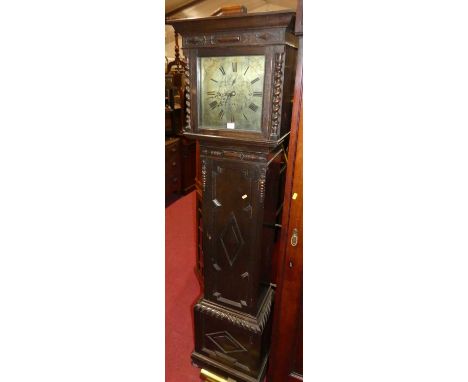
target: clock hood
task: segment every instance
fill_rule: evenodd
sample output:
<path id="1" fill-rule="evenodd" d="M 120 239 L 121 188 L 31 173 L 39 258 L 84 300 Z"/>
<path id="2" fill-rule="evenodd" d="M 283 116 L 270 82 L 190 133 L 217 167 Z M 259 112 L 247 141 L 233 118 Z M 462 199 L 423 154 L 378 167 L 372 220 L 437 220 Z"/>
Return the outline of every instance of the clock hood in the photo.
<path id="1" fill-rule="evenodd" d="M 276 12 L 265 12 L 230 15 L 213 16 L 200 18 L 186 19 L 166 19 L 166 24 L 173 26 L 175 30 L 183 35 L 189 33 L 204 31 L 208 33 L 222 31 L 244 30 L 249 29 L 274 28 L 284 28 L 291 31 L 294 31 L 295 17 L 296 13 L 293 11 L 278 11 Z"/>

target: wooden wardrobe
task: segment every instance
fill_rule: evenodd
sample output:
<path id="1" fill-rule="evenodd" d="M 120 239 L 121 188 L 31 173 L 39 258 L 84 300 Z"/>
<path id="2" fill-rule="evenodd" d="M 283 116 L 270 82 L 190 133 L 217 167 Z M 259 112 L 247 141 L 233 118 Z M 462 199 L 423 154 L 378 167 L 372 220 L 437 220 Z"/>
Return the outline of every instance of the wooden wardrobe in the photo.
<path id="1" fill-rule="evenodd" d="M 277 262 L 277 285 L 273 321 L 272 343 L 270 353 L 268 376 L 267 382 L 286 382 L 303 380 L 303 340 L 302 309 L 303 251 L 302 240 L 303 236 L 302 211 L 303 192 L 302 187 L 303 164 L 302 147 L 302 127 L 303 123 L 302 90 L 303 86 L 302 67 L 303 48 L 302 33 L 302 0 L 298 1 L 295 32 L 299 39 L 299 43 L 290 139 L 288 154 L 288 165 L 286 179 L 282 221 L 282 227 Z"/>

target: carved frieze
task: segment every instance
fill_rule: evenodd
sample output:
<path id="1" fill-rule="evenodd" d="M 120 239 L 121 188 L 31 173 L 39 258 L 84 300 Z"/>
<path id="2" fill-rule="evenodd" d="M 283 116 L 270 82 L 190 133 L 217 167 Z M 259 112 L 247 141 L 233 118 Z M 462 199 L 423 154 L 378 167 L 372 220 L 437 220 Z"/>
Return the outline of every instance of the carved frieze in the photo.
<path id="1" fill-rule="evenodd" d="M 229 158 L 242 160 L 249 161 L 257 161 L 266 160 L 267 156 L 266 154 L 257 153 L 253 152 L 242 152 L 229 150 L 215 149 L 207 148 L 203 148 L 201 151 L 204 155 L 221 158 Z"/>
<path id="2" fill-rule="evenodd" d="M 259 45 L 278 44 L 285 43 L 285 34 L 283 30 L 267 30 L 259 31 L 255 33 L 248 31 L 243 32 L 239 31 L 235 33 L 221 33 L 197 35 L 186 36 L 183 40 L 183 45 L 185 48 L 204 47 L 228 46 L 230 45 L 234 46 L 239 45 Z"/>

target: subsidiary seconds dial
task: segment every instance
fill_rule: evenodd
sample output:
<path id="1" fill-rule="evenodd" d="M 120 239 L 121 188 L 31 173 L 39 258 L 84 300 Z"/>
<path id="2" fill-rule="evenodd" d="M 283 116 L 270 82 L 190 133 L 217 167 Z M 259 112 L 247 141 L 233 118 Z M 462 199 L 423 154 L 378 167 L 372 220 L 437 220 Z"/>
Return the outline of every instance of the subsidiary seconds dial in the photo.
<path id="1" fill-rule="evenodd" d="M 265 56 L 225 56 L 221 57 L 200 57 L 200 91 L 201 95 L 200 114 L 200 127 L 207 129 L 223 129 L 227 128 L 241 130 L 260 131 L 261 127 L 265 62 Z"/>

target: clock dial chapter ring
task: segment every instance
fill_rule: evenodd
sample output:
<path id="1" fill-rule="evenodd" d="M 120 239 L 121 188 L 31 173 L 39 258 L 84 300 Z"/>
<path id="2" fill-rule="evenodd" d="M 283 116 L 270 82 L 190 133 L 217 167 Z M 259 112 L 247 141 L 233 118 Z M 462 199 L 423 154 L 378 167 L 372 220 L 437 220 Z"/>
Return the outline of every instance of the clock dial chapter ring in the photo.
<path id="1" fill-rule="evenodd" d="M 202 95 L 200 124 L 209 129 L 226 129 L 226 128 L 251 131 L 259 131 L 261 127 L 263 84 L 265 69 L 265 56 L 217 56 L 213 57 L 203 57 L 201 61 L 201 91 Z"/>

